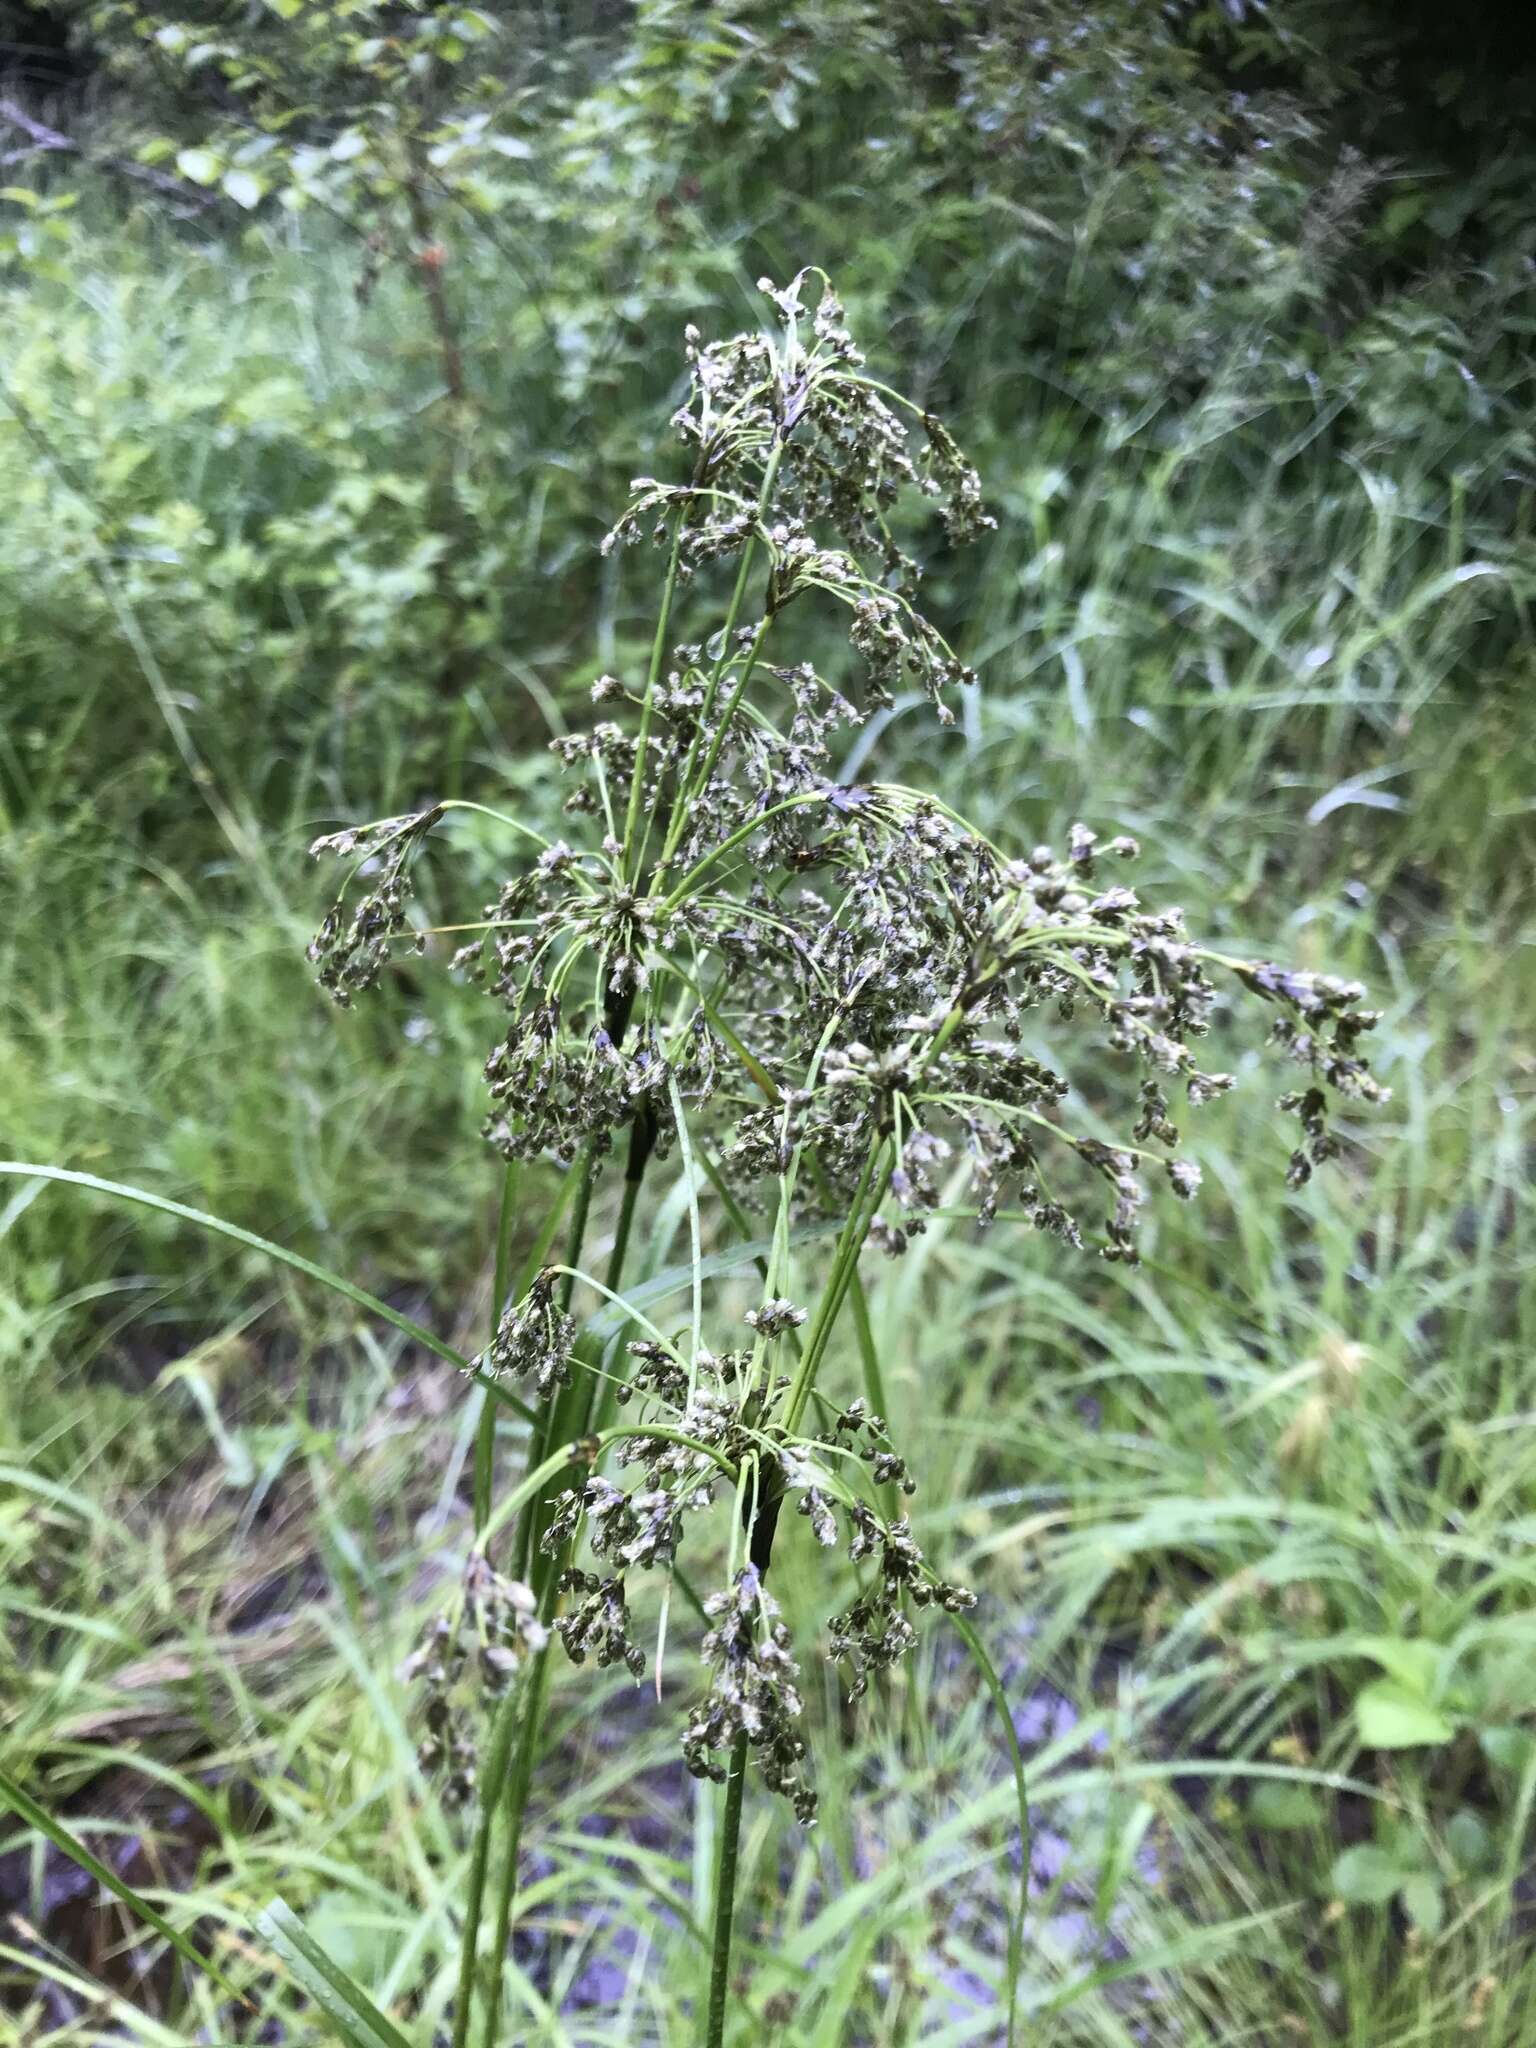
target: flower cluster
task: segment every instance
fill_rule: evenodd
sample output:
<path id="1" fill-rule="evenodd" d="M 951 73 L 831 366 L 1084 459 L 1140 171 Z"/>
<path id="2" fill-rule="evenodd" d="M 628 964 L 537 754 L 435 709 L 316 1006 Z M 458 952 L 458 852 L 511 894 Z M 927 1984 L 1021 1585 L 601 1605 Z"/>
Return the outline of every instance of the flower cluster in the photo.
<path id="1" fill-rule="evenodd" d="M 850 1512 L 854 1529 L 848 1555 L 856 1562 L 872 1555 L 877 1559 L 874 1583 L 846 1612 L 833 1618 L 830 1630 L 830 1654 L 850 1666 L 849 1698 L 858 1698 L 867 1688 L 870 1673 L 892 1668 L 916 1642 L 915 1631 L 905 1607 L 937 1604 L 947 1612 L 962 1612 L 976 1604 L 973 1591 L 926 1577 L 923 1557 L 905 1516 L 890 1526 L 881 1525 L 868 1509 L 857 1505 Z"/>
<path id="2" fill-rule="evenodd" d="M 575 1319 L 557 1304 L 555 1297 L 559 1274 L 547 1268 L 537 1275 L 525 1297 L 505 1308 L 488 1348 L 475 1367 L 495 1378 L 510 1373 L 522 1379 L 532 1373 L 537 1392 L 544 1397 L 554 1386 L 569 1384 L 571 1351 L 576 1332 Z"/>
<path id="3" fill-rule="evenodd" d="M 712 1677 L 708 1693 L 690 1716 L 683 1744 L 684 1758 L 694 1775 L 723 1782 L 727 1772 L 718 1760 L 743 1734 L 757 1758 L 768 1787 L 790 1799 L 802 1824 L 815 1820 L 816 1796 L 800 1774 L 806 1747 L 797 1727 L 803 1708 L 789 1633 L 779 1616 L 779 1607 L 763 1586 L 757 1565 L 749 1564 L 738 1572 L 731 1586 L 705 1600 L 705 1611 L 713 1625 L 702 1641 L 701 1655 Z"/>
<path id="4" fill-rule="evenodd" d="M 590 1655 L 601 1668 L 621 1661 L 636 1679 L 644 1674 L 644 1653 L 631 1641 L 625 1590 L 622 1579 L 614 1575 L 604 1578 L 570 1568 L 563 1573 L 558 1583 L 561 1594 L 578 1596 L 575 1604 L 557 1619 L 555 1627 L 572 1662 L 579 1665 Z"/>
<path id="5" fill-rule="evenodd" d="M 441 1778 L 444 1802 L 454 1807 L 467 1803 L 475 1791 L 478 1745 L 474 1707 L 476 1698 L 495 1701 L 505 1694 L 528 1657 L 542 1649 L 547 1634 L 537 1617 L 535 1595 L 527 1585 L 500 1577 L 481 1552 L 472 1554 L 451 1611 L 434 1617 L 402 1671 L 404 1679 L 419 1690 L 418 1711 L 425 1731 L 416 1755 L 422 1771 Z"/>
<path id="6" fill-rule="evenodd" d="M 330 853 L 343 858 L 362 855 L 357 872 L 370 883 L 348 911 L 344 894 L 328 912 L 307 951 L 321 984 L 340 1006 L 348 1007 L 356 994 L 374 985 L 392 953 L 393 942 L 407 930 L 406 899 L 410 866 L 419 846 L 443 813 L 438 806 L 418 814 L 388 819 L 315 839 L 310 854 Z"/>

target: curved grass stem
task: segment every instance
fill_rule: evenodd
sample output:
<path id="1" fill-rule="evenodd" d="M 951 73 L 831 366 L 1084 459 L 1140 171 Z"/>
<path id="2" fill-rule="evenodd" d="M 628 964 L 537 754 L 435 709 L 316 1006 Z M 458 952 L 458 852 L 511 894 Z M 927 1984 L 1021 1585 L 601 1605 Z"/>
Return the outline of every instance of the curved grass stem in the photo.
<path id="1" fill-rule="evenodd" d="M 690 815 L 694 797 L 707 785 L 730 722 L 729 715 L 721 721 L 701 776 L 695 774 L 700 738 L 707 729 L 720 684 L 730 660 L 731 649 L 755 555 L 759 530 L 770 508 L 782 454 L 782 441 L 775 443 L 765 468 L 751 533 L 747 538 L 721 633 L 719 654 L 710 676 L 695 732 L 681 771 L 658 866 L 664 867 L 674 854 Z M 752 643 L 741 678 L 731 700 L 732 713 L 753 671 L 773 614 L 766 614 Z"/>
<path id="2" fill-rule="evenodd" d="M 870 1149 L 852 1198 L 849 1214 L 834 1250 L 832 1269 L 807 1335 L 784 1411 L 783 1429 L 790 1436 L 798 1427 L 838 1315 L 856 1271 L 857 1260 L 874 1213 L 883 1198 L 890 1170 L 884 1159 L 889 1150 L 889 1140 L 881 1139 Z"/>
<path id="3" fill-rule="evenodd" d="M 567 1242 L 567 1255 L 558 1297 L 561 1313 L 569 1310 L 585 1238 L 599 1156 L 595 1138 L 584 1149 L 575 1184 L 574 1206 Z M 555 1443 L 555 1420 L 561 1389 L 553 1389 L 540 1410 L 529 1455 L 531 1465 L 539 1465 Z M 518 1532 L 514 1576 L 526 1579 L 531 1568 L 540 1502 L 530 1503 Z"/>
<path id="4" fill-rule="evenodd" d="M 548 1650 L 537 1654 L 525 1684 L 507 1693 L 493 1726 L 480 1819 L 471 1849 L 452 2040 L 455 2048 L 465 2048 L 471 2022 L 473 1986 L 491 1844 L 498 1812 L 494 1789 L 512 1767 L 509 1792 L 521 1788 L 521 1797 L 508 1800 L 515 1849 L 528 1794 L 522 1751 L 527 1750 L 529 1775 L 537 1734 L 537 1712 L 524 1714 L 523 1707 L 541 1705 L 540 1667 Z M 716 1461 L 733 1480 L 737 1476 L 713 1447 L 668 1426 L 650 1424 L 613 1427 L 596 1438 L 593 1455 L 598 1455 L 611 1444 L 638 1437 L 675 1442 Z M 503 1520 L 546 1492 L 570 1467 L 570 1449 L 563 1446 L 527 1473 L 502 1506 Z M 494 2042 L 500 2019 L 500 1973 L 497 1969 L 488 1999 L 485 2041 Z M 498 1899 L 497 1923 L 503 1930 L 500 1954 L 505 1954 L 505 1937 L 515 1885 L 508 1889 L 504 1875 L 502 1895 Z M 514 1738 L 521 1736 L 517 1760 L 512 1763 Z M 507 1867 L 515 1876 L 515 1854 Z"/>
<path id="5" fill-rule="evenodd" d="M 483 1782 L 483 1812 L 472 1851 L 461 1941 L 452 2048 L 466 2048 L 472 2015 L 474 1981 L 494 1819 L 502 1785 L 508 1781 L 508 1767 L 523 1701 L 532 1702 L 548 1649 L 536 1654 L 534 1672 L 526 1688 L 514 1688 L 497 1712 Z M 578 1172 L 568 1243 L 568 1267 L 579 1263 L 599 1157 L 595 1141 L 586 1147 Z M 528 1495 L 517 1534 L 517 1576 L 525 1577 L 545 1489 L 542 1484 Z M 552 1393 L 538 1417 L 529 1454 L 530 1468 L 539 1473 L 547 1465 L 558 1395 Z M 480 1513 L 479 1464 L 477 1458 L 476 1539 L 488 1542 L 493 1523 L 488 1499 L 483 1519 Z M 487 2014 L 499 2010 L 499 1973 L 487 1996 Z M 562 1282 L 562 1308 L 567 1308 L 574 1285 L 573 1275 Z M 505 1265 L 498 1245 L 498 1292 L 505 1278 Z"/>
<path id="6" fill-rule="evenodd" d="M 436 1334 L 338 1274 L 269 1239 L 226 1220 L 129 1184 L 119 1183 L 84 1172 L 30 1162 L 0 1161 L 0 1175 L 33 1178 L 70 1184 L 169 1214 L 257 1251 L 306 1275 L 394 1328 L 425 1349 L 474 1379 L 489 1395 L 531 1422 L 535 1411 Z"/>

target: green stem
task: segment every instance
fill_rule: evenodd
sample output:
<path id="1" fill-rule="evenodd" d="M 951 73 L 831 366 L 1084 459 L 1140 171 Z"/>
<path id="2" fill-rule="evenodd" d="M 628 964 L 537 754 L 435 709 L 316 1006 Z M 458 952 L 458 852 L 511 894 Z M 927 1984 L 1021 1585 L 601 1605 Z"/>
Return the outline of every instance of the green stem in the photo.
<path id="1" fill-rule="evenodd" d="M 471 1855 L 459 1971 L 459 1992 L 455 2012 L 452 2048 L 465 2048 L 470 2022 L 474 1972 L 490 1844 L 496 1813 L 493 1784 L 507 1772 L 513 1739 L 520 1726 L 528 1727 L 519 1707 L 532 1695 L 537 1672 L 530 1674 L 528 1688 L 516 1688 L 504 1699 L 494 1722 L 483 1787 L 481 1814 Z M 668 1425 L 643 1424 L 611 1427 L 596 1440 L 593 1455 L 598 1457 L 609 1445 L 640 1437 L 676 1444 L 714 1461 L 733 1484 L 739 1478 L 735 1468 L 713 1446 Z M 502 1508 L 505 1518 L 544 1492 L 569 1469 L 573 1458 L 567 1446 L 524 1475 Z"/>
<path id="2" fill-rule="evenodd" d="M 655 1145 L 656 1125 L 651 1116 L 644 1116 L 632 1126 L 621 1206 L 608 1268 L 607 1284 L 611 1291 L 617 1292 L 625 1264 L 640 1188 Z M 617 1390 L 611 1378 L 591 1382 L 585 1412 L 577 1435 L 593 1429 L 600 1431 L 610 1423 Z M 621 1338 L 626 1323 L 614 1334 Z"/>
<path id="3" fill-rule="evenodd" d="M 855 1262 L 849 1287 L 866 1397 L 874 1414 L 884 1418 L 889 1412 L 877 1347 L 874 1339 L 867 1293 Z M 897 1498 L 894 1486 L 888 1483 L 877 1488 L 877 1497 L 887 1521 L 894 1521 L 897 1510 Z M 831 1199 L 831 1186 L 820 1160 L 813 1153 L 811 1164 L 818 1188 L 824 1199 Z"/>
<path id="4" fill-rule="evenodd" d="M 521 1840 L 548 1683 L 549 1644 L 536 1654 L 523 1694 L 517 1747 L 506 1802 L 507 1827 L 492 1936 L 481 2041 L 482 2048 L 494 2048 L 500 2029 L 502 2002 L 501 1975 L 507 1950 L 520 1858 Z M 551 1589 L 558 1583 L 553 1573 L 548 1581 Z M 541 1602 L 541 1619 L 547 1620 Z"/>
<path id="5" fill-rule="evenodd" d="M 482 1916 L 491 1837 L 487 1813 L 476 1832 L 467 1882 L 452 2035 L 452 2048 L 466 2048 L 470 2026 L 480 1921 Z M 491 1787 L 501 1782 L 508 1770 L 514 1736 L 518 1726 L 522 1690 L 514 1685 L 500 1703 L 493 1726 L 483 1779 L 483 1798 L 489 1799 Z"/>
<path id="6" fill-rule="evenodd" d="M 448 798 L 437 807 L 440 812 L 462 811 L 489 818 L 547 850 L 551 843 L 547 836 L 521 821 L 491 807 L 472 800 L 460 798 Z M 585 879 L 573 870 L 573 876 L 579 883 Z"/>
<path id="7" fill-rule="evenodd" d="M 672 545 L 651 654 L 636 744 L 636 752 L 626 813 L 623 856 L 626 874 L 631 879 L 638 875 L 643 853 L 637 836 L 642 804 L 647 750 L 656 688 L 665 656 L 667 637 L 678 578 L 683 514 L 679 512 L 674 528 Z"/>
<path id="8" fill-rule="evenodd" d="M 698 860 L 662 904 L 663 917 L 675 911 L 691 892 L 695 883 L 724 856 L 752 837 L 772 818 L 794 808 L 810 803 L 826 803 L 827 797 L 821 790 L 800 792 L 754 815 Z"/>
<path id="9" fill-rule="evenodd" d="M 579 1265 L 589 1217 L 599 1157 L 596 1138 L 584 1148 L 578 1174 L 565 1265 L 566 1269 L 559 1292 L 559 1307 L 562 1314 L 569 1310 L 575 1283 L 574 1269 Z M 553 1389 L 541 1408 L 528 1455 L 531 1467 L 543 1463 L 556 1440 L 554 1426 L 562 1389 Z M 514 1576 L 523 1580 L 529 1576 L 540 1503 L 530 1503 L 519 1528 L 515 1550 Z"/>
<path id="10" fill-rule="evenodd" d="M 493 1336 L 507 1306 L 510 1277 L 511 1244 L 521 1163 L 508 1160 L 503 1176 L 497 1227 L 491 1322 Z M 478 1538 L 490 1515 L 494 1486 L 496 1405 L 488 1393 L 483 1393 L 475 1451 L 473 1498 L 474 1529 Z"/>
<path id="11" fill-rule="evenodd" d="M 877 1348 L 874 1339 L 866 1289 L 855 1265 L 849 1284 L 849 1295 L 860 1354 L 865 1394 L 873 1413 L 887 1419 L 889 1412 Z M 895 1521 L 898 1510 L 896 1488 L 888 1481 L 876 1489 L 882 1514 L 889 1523 Z"/>
<path id="12" fill-rule="evenodd" d="M 655 1122 L 648 1113 L 631 1125 L 631 1136 L 620 1208 L 605 1281 L 610 1290 L 617 1292 L 622 1279 L 639 1194 L 655 1141 Z"/>
<path id="13" fill-rule="evenodd" d="M 737 1736 L 728 1771 L 722 1835 L 716 1875 L 711 1977 L 704 2048 L 722 2048 L 729 1981 L 730 1954 L 744 1787 L 747 1767 L 747 1735 Z"/>
<path id="14" fill-rule="evenodd" d="M 507 1305 L 510 1282 L 511 1243 L 520 1177 L 521 1161 L 507 1160 L 503 1177 L 498 1215 L 493 1290 L 493 1317 L 498 1324 Z"/>
<path id="15" fill-rule="evenodd" d="M 518 1728 L 520 1699 L 532 1696 L 534 1679 L 526 1689 L 514 1686 L 498 1710 L 482 1780 L 482 1818 L 473 1847 L 462 1929 L 452 2048 L 466 2048 L 471 2020 L 474 1979 L 494 1814 L 500 1787 L 506 1782 L 513 1740 Z M 595 1142 L 587 1146 L 580 1165 L 570 1230 L 568 1266 L 577 1264 L 587 1224 L 598 1157 Z M 517 1529 L 517 1577 L 525 1577 L 539 1506 L 548 1487 L 546 1481 L 531 1490 Z M 539 1473 L 547 1461 L 550 1427 L 556 1402 L 552 1394 L 536 1419 L 529 1454 L 530 1475 Z M 479 1498 L 480 1472 L 477 1454 L 476 1491 L 476 1534 L 484 1542 L 490 1520 L 489 1500 L 482 1517 Z M 502 1294 L 506 1270 L 499 1243 L 497 1293 Z M 575 1279 L 564 1282 L 562 1308 L 568 1307 Z M 536 1657 L 536 1669 L 546 1651 Z"/>
<path id="16" fill-rule="evenodd" d="M 721 635 L 721 648 L 711 676 L 673 802 L 672 814 L 658 865 L 663 868 L 674 852 L 690 813 L 695 792 L 693 776 L 700 736 L 706 729 L 725 669 L 729 665 L 731 648 L 757 546 L 758 531 L 768 511 L 782 455 L 782 442 L 776 442 L 765 468 L 751 534 L 747 538 Z M 732 714 L 754 666 L 772 615 L 765 618 L 752 645 L 743 679 L 733 696 L 730 709 Z M 704 786 L 713 770 L 729 721 L 729 714 L 713 740 L 699 788 Z"/>
<path id="17" fill-rule="evenodd" d="M 585 1238 L 599 1158 L 598 1140 L 592 1139 L 588 1144 L 583 1155 L 570 1230 L 569 1248 L 566 1263 L 568 1269 L 578 1267 Z M 562 1314 L 569 1312 L 575 1284 L 575 1273 L 569 1269 L 563 1278 L 559 1294 L 559 1306 Z"/>
<path id="18" fill-rule="evenodd" d="M 877 1166 L 887 1149 L 887 1141 L 881 1137 L 867 1154 L 850 1207 L 849 1215 L 835 1247 L 832 1273 L 813 1318 L 784 1412 L 783 1427 L 786 1435 L 793 1435 L 809 1399 L 817 1371 L 848 1288 L 856 1272 L 857 1259 L 867 1233 L 872 1208 L 867 1199 Z M 882 1200 L 889 1168 L 880 1174 L 873 1207 Z"/>
<path id="19" fill-rule="evenodd" d="M 763 644 L 774 617 L 771 612 L 763 618 L 754 637 L 731 695 L 719 719 L 702 769 L 698 778 L 698 789 L 700 793 L 706 790 L 738 708 L 755 670 Z"/>
<path id="20" fill-rule="evenodd" d="M 518 1878 L 521 1842 L 548 1683 L 550 1647 L 548 1640 L 535 1656 L 526 1689 L 516 1751 L 506 1797 L 507 1828 L 490 1952 L 494 1974 L 487 1990 L 481 2048 L 494 2048 L 501 2019 L 500 1960 L 505 1957 Z M 655 1142 L 655 1119 L 645 1114 L 632 1125 L 621 1204 L 607 1270 L 607 1287 L 616 1293 L 622 1280 L 638 1197 Z M 552 1620 L 560 1579 L 558 1561 L 538 1557 L 534 1562 L 543 1569 L 539 1590 L 539 1618 L 547 1630 Z M 590 1374 L 580 1391 L 572 1435 L 578 1439 L 590 1429 L 598 1381 Z M 548 1493 L 547 1487 L 531 1503 L 524 1520 L 530 1532 L 536 1531 Z M 568 1308 L 575 1278 L 567 1274 L 562 1291 L 563 1306 Z M 508 1767 L 503 1753 L 495 1782 L 498 1786 Z M 549 1409 L 551 1428 L 557 1426 L 555 1403 Z M 569 1263 L 576 1264 L 575 1250 Z"/>

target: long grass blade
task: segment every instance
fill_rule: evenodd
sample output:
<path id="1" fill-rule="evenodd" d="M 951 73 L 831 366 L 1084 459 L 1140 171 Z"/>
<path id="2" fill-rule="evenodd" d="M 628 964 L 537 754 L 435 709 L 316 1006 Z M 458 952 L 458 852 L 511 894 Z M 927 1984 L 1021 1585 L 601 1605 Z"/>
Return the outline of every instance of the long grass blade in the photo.
<path id="1" fill-rule="evenodd" d="M 87 1173 L 35 1163 L 0 1161 L 0 1175 L 40 1178 L 80 1187 L 172 1215 L 255 1250 L 300 1272 L 402 1332 L 423 1347 L 471 1377 L 526 1420 L 534 1418 L 532 1409 L 431 1331 L 338 1274 L 273 1241 L 243 1227 L 133 1185 L 115 1182 Z"/>
<path id="2" fill-rule="evenodd" d="M 287 1905 L 279 1900 L 253 1916 L 254 1929 L 324 2015 L 333 2034 L 348 2048 L 413 2048 L 409 2041 L 347 1973 L 323 1952 Z"/>
<path id="3" fill-rule="evenodd" d="M 218 1984 L 220 1988 L 249 2007 L 252 2002 L 154 1906 L 103 1861 L 4 1770 L 0 1768 L 0 1801 L 11 1808 L 24 1823 L 41 1834 L 58 1850 L 84 1870 L 166 1940 L 183 1959 Z"/>

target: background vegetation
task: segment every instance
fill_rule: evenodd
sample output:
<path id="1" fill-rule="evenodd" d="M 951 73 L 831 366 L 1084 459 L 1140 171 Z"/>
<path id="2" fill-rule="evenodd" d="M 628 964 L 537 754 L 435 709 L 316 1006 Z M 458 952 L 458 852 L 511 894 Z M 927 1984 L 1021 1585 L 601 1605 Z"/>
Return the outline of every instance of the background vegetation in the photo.
<path id="1" fill-rule="evenodd" d="M 676 404 L 677 330 L 753 319 L 752 280 L 823 264 L 877 357 L 961 430 L 999 516 L 983 565 L 930 563 L 945 626 L 982 681 L 949 736 L 899 705 L 858 746 L 934 781 L 1019 848 L 1087 823 L 1137 835 L 1157 876 L 1213 935 L 1364 978 L 1387 1011 L 1378 1055 L 1395 1097 L 1329 1178 L 1285 1194 L 1262 1076 L 1204 1115 L 1202 1202 L 1160 1215 L 1136 1270 L 949 1223 L 866 1277 L 895 1420 L 925 1418 L 924 1547 L 977 1588 L 1029 1763 L 1035 1822 L 1024 2009 L 1052 2043 L 1530 2042 L 1536 1366 L 1532 1241 L 1532 258 L 1529 47 L 1444 41 L 1387 9 L 1047 0 L 442 10 L 436 67 L 418 91 L 319 7 L 7 9 L 17 55 L 0 97 L 5 515 L 0 531 L 0 1151 L 143 1184 L 320 1258 L 473 1349 L 487 1318 L 496 1182 L 479 1130 L 479 999 L 427 972 L 337 1022 L 301 957 L 325 888 L 302 857 L 316 831 L 460 792 L 558 813 L 547 738 L 584 718 L 587 685 L 640 654 L 652 620 L 596 543 Z M 418 1786 L 395 1670 L 464 1546 L 469 1434 L 454 1373 L 190 1227 L 23 1178 L 0 1186 L 0 1758 L 263 1992 L 271 2041 L 308 2039 L 301 1998 L 249 1943 L 245 1917 L 276 1889 L 425 2043 L 449 2001 L 464 1843 Z M 740 2042 L 985 2044 L 1000 2040 L 1012 1787 L 989 1704 L 937 1631 L 908 1674 L 849 1714 L 830 1673 L 809 1688 L 824 1769 L 819 1829 L 751 1814 L 743 1854 Z M 527 2042 L 680 2041 L 699 2000 L 710 1830 L 650 1701 L 586 1671 L 561 1675 L 515 1946 Z M 37 1841 L 9 1823 L 0 1844 L 0 2039 L 164 2043 L 259 2038 Z M 645 1258 L 658 1271 L 686 1250 L 682 1194 Z"/>

